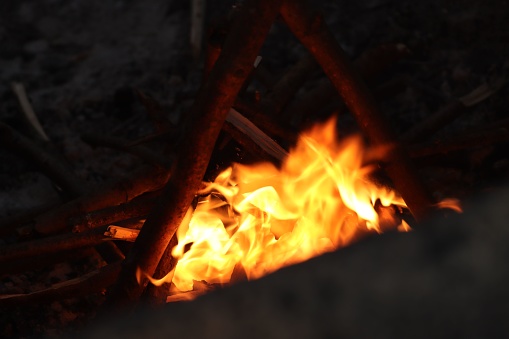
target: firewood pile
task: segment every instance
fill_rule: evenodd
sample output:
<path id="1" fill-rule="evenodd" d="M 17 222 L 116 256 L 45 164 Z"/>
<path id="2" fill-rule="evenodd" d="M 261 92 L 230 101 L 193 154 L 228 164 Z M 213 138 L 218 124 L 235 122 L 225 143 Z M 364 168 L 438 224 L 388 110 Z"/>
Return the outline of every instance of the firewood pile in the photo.
<path id="1" fill-rule="evenodd" d="M 94 316 L 135 309 L 141 303 L 159 304 L 165 302 L 167 284 L 157 287 L 138 274 L 138 269 L 155 278 L 164 277 L 176 264 L 170 253 L 177 241 L 175 234 L 203 181 L 212 179 L 231 162 L 270 161 L 278 166 L 294 144 L 301 130 L 334 114 L 338 116 L 339 135 L 360 132 L 374 146 L 392 145 L 391 151 L 380 165 L 380 175 L 403 196 L 416 226 L 435 212 L 436 203 L 443 197 L 450 196 L 462 199 L 497 186 L 495 180 L 507 179 L 509 161 L 504 151 L 509 139 L 507 113 L 489 109 L 497 106 L 507 88 L 505 79 L 509 64 L 493 64 L 487 74 L 470 76 L 474 71 L 428 63 L 422 67 L 405 41 L 374 40 L 351 58 L 338 39 L 335 23 L 329 25 L 319 4 L 297 1 L 248 0 L 233 7 L 205 25 L 204 1 L 192 1 L 190 39 L 195 89 L 174 98 L 169 106 L 162 88 L 152 97 L 149 87 L 121 87 L 114 92 L 115 109 L 122 114 L 138 109 L 131 117 L 119 116 L 112 130 L 101 129 L 101 118 L 91 119 L 86 131 L 63 128 L 64 132 L 55 132 L 51 123 L 61 124 L 72 117 L 48 118 L 40 114 L 45 108 L 30 102 L 30 88 L 19 76 L 1 79 L 10 81 L 5 92 L 21 119 L 8 116 L 0 124 L 0 140 L 6 161 L 21 161 L 18 167 L 36 169 L 52 182 L 45 187 L 53 191 L 37 203 L 6 210 L 0 222 L 0 271 L 2 275 L 0 306 L 11 311 L 2 315 L 4 337 L 59 332 L 58 325 L 29 330 L 20 328 L 34 320 L 19 320 L 45 304 L 61 316 L 61 323 L 80 325 Z M 97 148 L 102 160 L 114 174 L 109 182 L 84 177 L 80 152 L 86 144 Z M 462 83 L 453 91 L 447 82 L 439 90 L 409 72 L 417 65 L 423 70 L 433 66 L 438 73 L 451 72 L 454 79 L 468 78 L 468 86 Z M 27 45 L 25 53 L 44 53 L 49 47 L 40 40 Z M 106 109 L 93 101 L 81 108 L 89 116 Z M 58 268 L 67 272 L 42 283 L 36 275 L 50 275 Z M 94 52 L 84 51 L 73 56 L 74 63 L 94 57 Z M 426 95 L 433 99 L 428 106 L 408 105 L 414 100 L 426 102 Z M 291 38 L 291 49 L 280 41 L 281 35 Z M 427 110 L 408 118 L 408 109 Z M 283 56 L 285 52 L 298 55 L 293 61 Z M 389 12 L 393 5 L 390 1 L 380 7 Z M 371 19 L 377 7 L 375 3 L 366 16 Z M 30 12 L 27 6 L 12 9 Z M 98 175 L 92 167 L 87 176 Z M 88 148 L 87 154 L 93 157 L 95 152 Z"/>

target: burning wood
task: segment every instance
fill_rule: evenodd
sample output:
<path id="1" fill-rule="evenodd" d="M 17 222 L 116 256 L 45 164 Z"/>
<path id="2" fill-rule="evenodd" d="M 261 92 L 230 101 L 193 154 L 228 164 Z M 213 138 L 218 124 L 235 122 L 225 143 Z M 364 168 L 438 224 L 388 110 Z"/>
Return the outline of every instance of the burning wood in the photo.
<path id="1" fill-rule="evenodd" d="M 76 252 L 112 240 L 135 242 L 121 266 L 118 261 L 86 277 L 33 294 L 3 297 L 0 303 L 12 304 L 18 301 L 49 300 L 97 290 L 116 283 L 108 293 L 108 306 L 133 306 L 143 294 L 168 301 L 191 299 L 210 289 L 246 279 L 256 279 L 281 268 L 348 245 L 365 236 L 393 230 L 409 231 L 410 227 L 402 217 L 408 207 L 418 220 L 423 219 L 436 205 L 421 184 L 404 148 L 400 146 L 365 85 L 358 77 L 338 44 L 319 15 L 314 15 L 303 1 L 265 1 L 249 0 L 240 9 L 225 42 L 216 43 L 207 55 L 203 85 L 189 115 L 189 125 L 180 140 L 176 159 L 171 161 L 148 149 L 120 139 L 94 135 L 83 136 L 89 143 L 106 145 L 135 153 L 154 165 L 111 187 L 86 194 L 66 173 L 55 175 L 75 199 L 35 217 L 25 230 L 39 239 L 1 247 L 0 263 L 8 263 L 5 273 L 31 256 L 50 257 L 57 254 Z M 316 126 L 300 135 L 276 116 L 282 113 L 303 82 L 316 67 L 316 62 L 321 66 L 371 142 L 371 146 L 364 145 L 360 136 L 337 141 L 335 120 Z M 254 103 L 239 95 L 245 89 L 259 50 L 278 13 L 313 56 L 304 58 L 274 86 L 272 94 Z M 236 164 L 220 173 L 212 183 L 201 184 L 221 128 L 247 150 L 266 162 L 252 166 Z M 158 104 L 139 91 L 139 96 L 153 121 L 158 135 L 176 131 Z M 382 167 L 394 183 L 395 188 L 378 184 L 372 177 Z M 382 66 L 408 52 L 400 46 L 392 46 Z M 378 68 L 361 58 L 358 63 L 362 72 L 369 75 L 378 72 Z M 0 124 L 4 140 L 10 142 L 18 136 L 6 125 Z M 148 218 L 141 230 L 125 227 L 124 222 Z M 507 131 L 500 131 L 495 140 L 507 140 Z M 483 100 L 487 94 L 481 91 L 472 100 Z M 289 152 L 273 139 L 282 140 L 282 146 L 293 145 Z M 164 152 L 166 158 L 174 145 L 168 145 Z M 327 98 L 332 95 L 329 84 L 325 88 Z M 315 105 L 316 95 L 305 106 Z M 135 143 L 152 141 L 152 136 Z M 90 283 L 98 284 L 97 289 L 90 289 Z M 155 285 L 145 290 L 149 280 Z"/>
<path id="2" fill-rule="evenodd" d="M 215 181 L 199 192 L 200 197 L 196 210 L 188 210 L 188 221 L 184 221 L 177 231 L 178 244 L 171 253 L 178 261 L 176 268 L 168 276 L 152 283 L 173 282 L 175 291 L 182 292 L 196 290 L 195 281 L 204 281 L 208 284 L 228 284 L 236 266 L 241 265 L 248 279 L 255 279 L 280 268 L 347 245 L 370 232 L 381 232 L 378 214 L 375 210 L 375 202 L 379 202 L 384 206 L 406 206 L 402 199 L 392 190 L 378 186 L 369 179 L 369 175 L 376 168 L 369 164 L 380 159 L 386 154 L 381 148 L 377 151 L 364 148 L 359 138 L 348 139 L 336 144 L 335 119 L 323 126 L 317 126 L 310 131 L 304 133 L 279 170 L 269 163 L 247 166 L 237 165 L 220 174 Z M 385 230 L 398 228 L 398 223 L 384 226 Z M 408 229 L 404 221 L 400 228 Z"/>

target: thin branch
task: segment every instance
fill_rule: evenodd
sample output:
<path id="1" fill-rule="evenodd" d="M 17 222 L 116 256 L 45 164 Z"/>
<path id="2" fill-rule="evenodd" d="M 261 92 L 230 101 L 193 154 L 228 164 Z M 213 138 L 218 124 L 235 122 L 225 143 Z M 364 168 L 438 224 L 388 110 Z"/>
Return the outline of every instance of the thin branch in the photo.
<path id="1" fill-rule="evenodd" d="M 318 66 L 315 60 L 311 55 L 307 55 L 289 69 L 274 86 L 266 99 L 262 101 L 264 103 L 261 105 L 267 107 L 267 113 L 271 116 L 278 116 L 288 103 L 294 96 L 313 71 L 318 68 Z"/>
<path id="2" fill-rule="evenodd" d="M 107 227 L 100 227 L 86 232 L 78 233 L 72 233 L 61 235 L 30 241 L 12 244 L 0 247 L 0 266 L 5 263 L 22 259 L 67 251 L 87 247 L 91 247 L 99 244 L 105 240 L 104 232 L 106 231 Z"/>
<path id="3" fill-rule="evenodd" d="M 248 151 L 258 156 L 262 159 L 272 159 L 279 163 L 288 156 L 288 152 L 262 131 L 250 121 L 235 110 L 231 108 L 226 120 L 227 123 L 223 127 L 228 133 Z"/>
<path id="4" fill-rule="evenodd" d="M 36 217 L 41 214 L 46 212 L 58 205 L 58 202 L 54 201 L 52 202 L 48 202 L 41 205 L 29 208 L 18 214 L 11 216 L 7 217 L 3 217 L 0 221 L 0 237 L 8 235 L 15 234 L 15 230 L 19 227 L 23 226 L 31 221 Z"/>
<path id="5" fill-rule="evenodd" d="M 50 140 L 39 121 L 35 113 L 26 93 L 25 88 L 22 83 L 16 82 L 12 82 L 11 87 L 17 98 L 26 121 L 40 139 L 48 143 Z"/>
<path id="6" fill-rule="evenodd" d="M 413 142 L 418 141 L 432 134 L 445 127 L 449 123 L 468 111 L 468 108 L 486 99 L 498 90 L 504 84 L 504 80 L 497 80 L 494 85 L 483 84 L 478 87 L 468 94 L 459 99 L 452 102 L 436 112 L 432 114 L 422 121 L 407 131 L 401 136 L 401 140 L 408 142 Z"/>
<path id="7" fill-rule="evenodd" d="M 279 11 L 280 2 L 272 0 L 249 0 L 242 5 L 234 20 L 230 34 L 225 42 L 223 50 L 205 84 L 200 90 L 190 115 L 194 122 L 182 143 L 174 173 L 166 186 L 161 199 L 145 223 L 131 251 L 127 257 L 117 284 L 109 292 L 108 305 L 132 306 L 137 302 L 148 282 L 147 278 L 142 278 L 141 285 L 135 277 L 138 269 L 152 276 L 171 239 L 179 226 L 200 185 L 213 150 L 214 144 L 236 96 L 253 68 L 253 64 L 271 26 Z"/>
<path id="8" fill-rule="evenodd" d="M 87 213 L 70 218 L 69 223 L 71 225 L 74 232 L 82 232 L 89 229 L 112 224 L 129 219 L 146 217 L 152 209 L 161 193 L 159 190 L 154 192 L 146 193 L 127 202 L 116 206 L 109 206 L 105 208 L 88 212 Z"/>
<path id="9" fill-rule="evenodd" d="M 436 140 L 419 144 L 413 145 L 409 148 L 410 155 L 413 157 L 424 157 L 439 154 L 446 154 L 455 151 L 486 146 L 509 141 L 509 119 L 505 119 L 497 123 L 499 126 L 487 126 L 478 128 L 478 131 L 463 133 L 459 135 L 447 137 L 446 139 L 440 140 Z"/>
<path id="10" fill-rule="evenodd" d="M 72 226 L 69 224 L 69 220 L 72 216 L 81 215 L 93 211 L 127 202 L 144 193 L 157 190 L 163 187 L 170 176 L 169 170 L 158 167 L 151 167 L 145 166 L 138 170 L 128 177 L 96 190 L 76 199 L 62 205 L 42 215 L 35 218 L 35 223 L 33 227 L 38 233 L 47 235 L 70 230 Z"/>
<path id="11" fill-rule="evenodd" d="M 394 133 L 378 108 L 372 95 L 346 56 L 341 47 L 328 28 L 322 16 L 318 14 L 304 1 L 297 1 L 285 0 L 282 7 L 281 14 L 285 22 L 293 33 L 313 55 L 335 87 L 349 109 L 354 115 L 360 127 L 374 145 L 389 145 L 393 146 L 385 164 L 385 170 L 404 199 L 415 218 L 419 220 L 428 215 L 433 205 L 431 197 L 422 184 L 406 152 L 398 144 Z"/>
<path id="12" fill-rule="evenodd" d="M 87 189 L 62 162 L 44 150 L 44 149 L 9 126 L 0 122 L 0 142 L 7 146 L 7 150 L 24 157 L 28 161 L 34 164 L 58 186 L 62 189 L 67 196 L 74 197 L 82 195 Z"/>
<path id="13" fill-rule="evenodd" d="M 190 39 L 190 43 L 193 57 L 197 60 L 201 55 L 204 25 L 205 14 L 206 0 L 191 0 L 191 18 Z"/>

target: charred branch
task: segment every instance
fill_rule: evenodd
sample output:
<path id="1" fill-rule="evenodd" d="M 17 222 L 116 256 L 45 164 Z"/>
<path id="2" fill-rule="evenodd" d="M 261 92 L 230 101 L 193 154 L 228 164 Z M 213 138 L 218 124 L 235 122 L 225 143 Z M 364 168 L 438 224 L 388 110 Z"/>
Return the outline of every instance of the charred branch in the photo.
<path id="1" fill-rule="evenodd" d="M 192 128 L 185 136 L 180 148 L 174 172 L 164 190 L 162 197 L 145 223 L 131 251 L 125 261 L 118 282 L 109 293 L 109 305 L 134 305 L 149 282 L 144 277 L 140 284 L 136 279 L 136 272 L 139 268 L 148 275 L 153 275 L 159 262 L 191 203 L 204 175 L 218 135 L 229 111 L 239 91 L 253 68 L 253 64 L 275 18 L 279 11 L 279 1 L 252 1 L 245 2 L 236 17 L 229 35 L 220 56 L 211 72 L 207 81 L 200 91 L 190 113 L 194 121 Z"/>
<path id="2" fill-rule="evenodd" d="M 72 227 L 74 232 L 82 232 L 88 229 L 112 224 L 121 221 L 129 219 L 146 217 L 150 212 L 161 193 L 160 191 L 147 193 L 135 198 L 128 202 L 115 206 L 106 207 L 106 208 L 89 212 L 88 213 L 71 218 L 69 222 Z"/>
<path id="3" fill-rule="evenodd" d="M 427 216 L 432 208 L 432 199 L 422 184 L 414 167 L 404 149 L 398 145 L 395 135 L 379 110 L 369 90 L 356 72 L 340 46 L 326 25 L 321 15 L 317 14 L 303 1 L 296 2 L 292 1 L 284 1 L 281 13 L 285 22 L 294 34 L 313 55 L 335 87 L 349 109 L 354 115 L 360 127 L 374 145 L 389 145 L 393 146 L 384 168 L 398 190 L 402 195 L 415 218 L 420 220 Z"/>
<path id="4" fill-rule="evenodd" d="M 72 233 L 56 236 L 4 246 L 0 247 L 0 264 L 2 264 L 26 258 L 57 253 L 72 250 L 88 247 L 92 247 L 99 244 L 105 240 L 104 233 L 107 227 L 102 227 L 85 232 L 79 233 Z"/>
<path id="5" fill-rule="evenodd" d="M 170 174 L 168 170 L 158 167 L 143 167 L 139 170 L 134 172 L 133 175 L 116 182 L 104 188 L 100 188 L 95 191 L 64 204 L 36 218 L 35 223 L 33 227 L 36 232 L 47 235 L 65 231 L 70 231 L 71 226 L 68 221 L 70 217 L 105 208 L 127 202 L 144 193 L 157 190 L 163 187 L 168 180 Z"/>

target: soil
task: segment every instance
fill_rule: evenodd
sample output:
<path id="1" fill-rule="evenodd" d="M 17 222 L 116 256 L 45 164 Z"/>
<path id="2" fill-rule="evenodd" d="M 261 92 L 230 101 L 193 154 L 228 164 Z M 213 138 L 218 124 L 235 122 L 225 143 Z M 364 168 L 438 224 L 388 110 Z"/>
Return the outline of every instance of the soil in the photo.
<path id="1" fill-rule="evenodd" d="M 189 2 L 174 0 L 70 0 L 7 0 L 0 3 L 0 120 L 33 139 L 38 139 L 25 121 L 11 87 L 12 82 L 23 83 L 39 120 L 51 142 L 50 150 L 64 158 L 85 186 L 96 186 L 106 181 L 122 177 L 143 164 L 142 160 L 119 151 L 101 147 L 93 149 L 79 137 L 86 133 L 117 136 L 132 140 L 155 133 L 154 127 L 133 90 L 139 90 L 150 95 L 164 108 L 170 121 L 177 124 L 192 102 L 201 82 L 204 61 L 193 59 L 189 45 L 190 13 Z M 401 43 L 409 49 L 410 55 L 392 65 L 368 84 L 376 92 L 395 79 L 406 79 L 403 86 L 378 97 L 379 103 L 394 128 L 401 133 L 454 100 L 463 96 L 485 83 L 491 84 L 509 77 L 509 31 L 507 27 L 508 0 L 481 1 L 433 0 L 425 1 L 367 0 L 362 2 L 321 0 L 313 2 L 323 13 L 333 32 L 347 53 L 354 59 L 366 51 L 384 44 Z M 483 191 L 494 190 L 509 177 L 509 158 L 506 144 L 474 148 L 418 162 L 425 181 L 436 197 L 467 198 Z M 71 328 L 81 328 L 94 314 L 104 298 L 100 294 L 87 297 L 57 301 L 47 305 L 21 306 L 0 315 L 0 337 L 56 336 Z M 50 203 L 58 204 L 62 198 L 50 180 L 6 147 L 0 147 L 0 218 L 20 214 L 31 208 Z M 0 290 L 4 293 L 29 293 L 96 269 L 101 259 L 92 257 L 20 274 L 0 277 Z M 507 118 L 509 87 L 503 85 L 497 92 L 469 109 L 461 117 L 428 138 L 441 138 Z M 263 65 L 277 78 L 305 54 L 305 50 L 279 21 L 261 52 Z M 209 25 L 225 17 L 236 1 L 208 0 L 205 22 Z M 316 86 L 322 75 L 318 71 L 307 82 L 297 97 Z M 0 245 L 17 240 L 6 238 L 0 240 Z M 349 114 L 339 120 L 349 122 Z M 324 107 L 317 107 L 318 114 Z"/>

